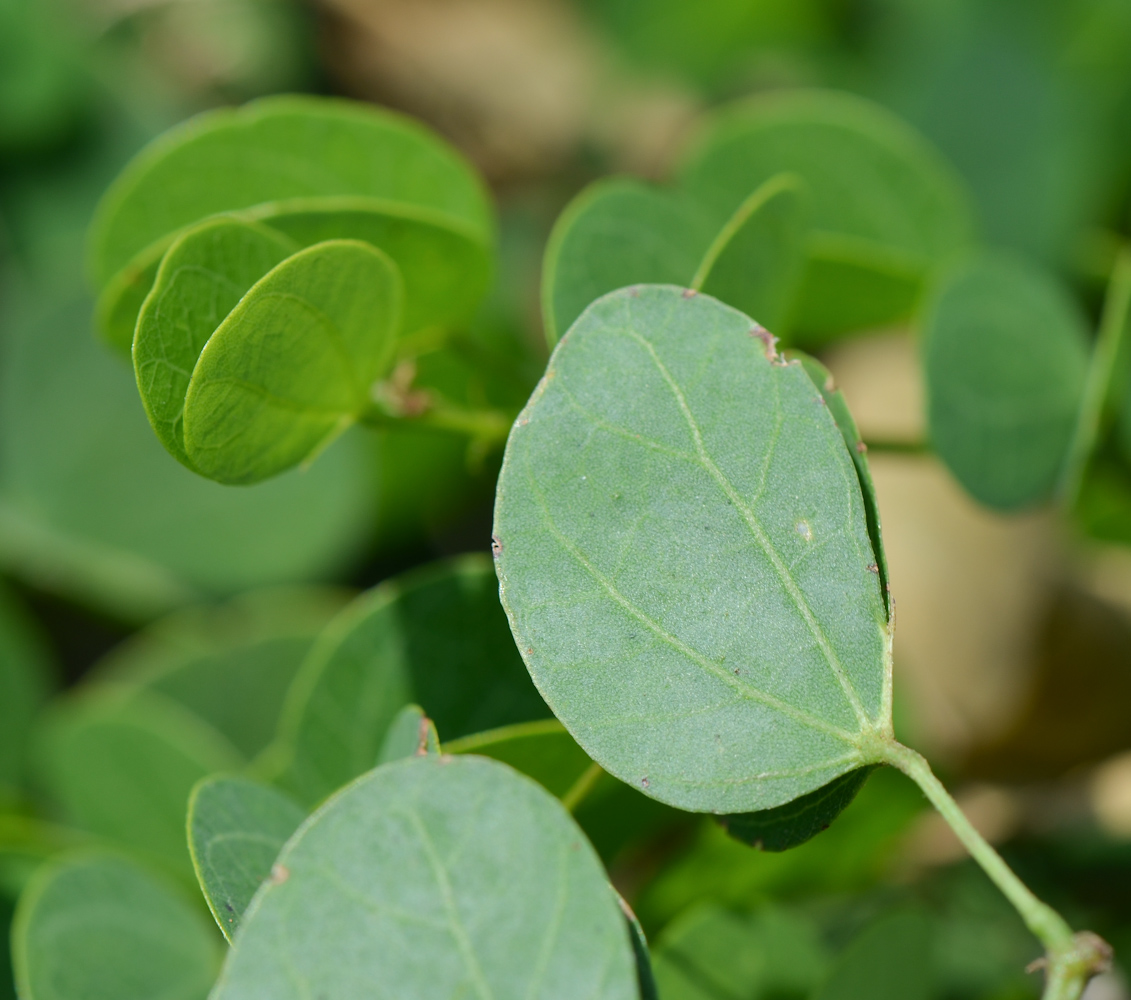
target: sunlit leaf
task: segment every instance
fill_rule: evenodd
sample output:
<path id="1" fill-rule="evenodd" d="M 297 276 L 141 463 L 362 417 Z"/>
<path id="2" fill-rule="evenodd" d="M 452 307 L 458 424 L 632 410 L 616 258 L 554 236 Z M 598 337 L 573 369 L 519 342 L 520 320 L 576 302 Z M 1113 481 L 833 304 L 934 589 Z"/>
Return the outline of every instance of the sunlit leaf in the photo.
<path id="1" fill-rule="evenodd" d="M 627 927 L 599 861 L 562 805 L 535 784 L 500 764 L 476 758 L 424 756 L 382 766 L 340 791 L 304 824 L 280 854 L 272 877 L 253 900 L 214 993 L 216 1000 L 266 996 L 281 1000 L 321 993 L 330 996 L 365 995 L 377 982 L 395 984 L 397 997 L 409 1000 L 466 995 L 511 1000 L 538 996 L 542 1000 L 637 998 L 637 974 Z"/>
<path id="2" fill-rule="evenodd" d="M 870 735 L 888 724 L 890 706 L 885 704 L 886 618 L 857 474 L 840 431 L 802 366 L 778 359 L 749 318 L 709 297 L 666 287 L 644 286 L 611 294 L 592 306 L 555 351 L 546 376 L 511 433 L 496 503 L 495 548 L 502 594 L 520 650 L 542 694 L 582 747 L 606 770 L 663 801 L 688 809 L 731 813 L 770 808 L 799 797 L 870 761 Z"/>

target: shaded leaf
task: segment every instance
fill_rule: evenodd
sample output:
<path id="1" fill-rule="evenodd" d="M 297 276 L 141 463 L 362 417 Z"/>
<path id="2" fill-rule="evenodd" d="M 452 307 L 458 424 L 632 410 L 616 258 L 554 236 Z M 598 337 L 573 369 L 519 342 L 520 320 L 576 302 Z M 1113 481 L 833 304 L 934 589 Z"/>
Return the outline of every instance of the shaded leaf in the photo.
<path id="1" fill-rule="evenodd" d="M 617 901 L 628 925 L 633 952 L 636 963 L 638 988 L 640 1000 L 660 1000 L 652 968 L 650 954 L 646 937 L 638 919 L 632 909 L 620 894 L 614 890 Z"/>
<path id="2" fill-rule="evenodd" d="M 644 286 L 610 294 L 592 306 L 555 351 L 546 376 L 516 423 L 509 440 L 496 503 L 495 546 L 501 591 L 520 650 L 540 690 L 581 746 L 605 769 L 667 803 L 695 811 L 742 812 L 779 806 L 869 762 L 871 733 L 888 725 L 890 707 L 885 703 L 886 619 L 857 475 L 839 430 L 801 365 L 777 360 L 750 319 L 711 298 L 668 287 Z"/>
<path id="3" fill-rule="evenodd" d="M 408 757 L 440 753 L 439 737 L 434 723 L 426 717 L 420 706 L 410 704 L 403 707 L 392 720 L 386 732 L 377 760 L 378 765 Z"/>
<path id="4" fill-rule="evenodd" d="M 154 1000 L 203 1000 L 207 995 L 220 961 L 218 942 L 199 909 L 191 905 L 178 890 L 134 862 L 113 854 L 82 852 L 44 867 L 21 897 L 13 926 L 13 962 L 19 995 L 26 1000 Z"/>
<path id="5" fill-rule="evenodd" d="M 184 400 L 184 444 L 191 464 L 204 475 L 225 483 L 252 483 L 273 476 L 315 456 L 371 406 L 371 386 L 391 365 L 401 322 L 403 286 L 395 265 L 384 254 L 364 242 L 342 240 L 319 243 L 288 258 L 256 283 L 210 337 L 197 360 Z"/>
<path id="6" fill-rule="evenodd" d="M 204 779 L 193 788 L 188 805 L 188 844 L 196 875 L 211 912 L 225 937 L 231 942 L 246 909 L 259 886 L 269 877 L 273 863 L 286 842 L 307 815 L 290 799 L 276 790 L 245 778 L 222 775 Z"/>
<path id="7" fill-rule="evenodd" d="M 832 967 L 827 979 L 815 995 L 815 1000 L 927 1000 L 933 993 L 930 926 L 924 915 L 914 911 L 886 915 L 876 921 L 851 942 Z"/>
<path id="8" fill-rule="evenodd" d="M 52 668 L 44 641 L 13 596 L 4 588 L 0 586 L 0 806 L 7 798 L 17 798 L 25 782 L 29 739 L 35 715 L 53 686 Z"/>
<path id="9" fill-rule="evenodd" d="M 636 969 L 627 927 L 597 858 L 562 805 L 535 784 L 497 763 L 475 758 L 425 756 L 382 766 L 340 791 L 300 828 L 279 856 L 275 875 L 255 896 L 213 995 L 218 1000 L 267 995 L 278 1000 L 307 996 L 311 990 L 338 996 L 365 995 L 376 982 L 395 983 L 399 999 L 465 995 L 509 1000 L 536 996 L 545 1000 L 637 997 Z"/>
<path id="10" fill-rule="evenodd" d="M 1088 343 L 1085 322 L 1078 308 L 1052 276 L 1033 266 L 1006 256 L 988 254 L 974 258 L 951 272 L 938 290 L 926 319 L 922 345 L 930 438 L 935 450 L 966 490 L 984 504 L 1002 510 L 1018 509 L 1047 499 L 1053 491 L 1073 433 L 1088 366 Z"/>

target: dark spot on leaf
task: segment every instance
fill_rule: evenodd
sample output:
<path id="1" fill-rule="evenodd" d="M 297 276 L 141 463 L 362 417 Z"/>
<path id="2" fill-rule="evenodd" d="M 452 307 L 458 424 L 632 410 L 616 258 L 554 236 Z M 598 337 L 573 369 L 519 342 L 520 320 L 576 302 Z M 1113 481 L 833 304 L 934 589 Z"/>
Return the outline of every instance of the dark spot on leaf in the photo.
<path id="1" fill-rule="evenodd" d="M 225 901 L 224 905 L 228 911 L 234 914 L 234 909 L 229 902 Z"/>
<path id="2" fill-rule="evenodd" d="M 776 349 L 777 338 L 762 326 L 755 324 L 750 331 L 750 335 L 762 341 L 766 358 L 773 363 L 783 363 Z"/>
<path id="3" fill-rule="evenodd" d="M 277 863 L 272 866 L 271 870 L 270 881 L 276 885 L 280 885 L 287 881 L 290 876 L 290 872 L 288 868 L 283 865 Z"/>
<path id="4" fill-rule="evenodd" d="M 493 535 L 491 539 L 491 547 L 493 556 L 497 557 L 503 552 L 503 545 L 500 538 L 496 535 Z"/>
<path id="5" fill-rule="evenodd" d="M 876 563 L 868 564 L 867 569 L 870 572 L 878 574 L 880 569 Z"/>
<path id="6" fill-rule="evenodd" d="M 641 782 L 642 786 L 645 788 L 649 787 L 650 783 L 648 777 L 642 777 Z"/>
<path id="7" fill-rule="evenodd" d="M 533 647 L 528 647 L 526 651 L 527 655 L 529 655 L 533 654 Z"/>

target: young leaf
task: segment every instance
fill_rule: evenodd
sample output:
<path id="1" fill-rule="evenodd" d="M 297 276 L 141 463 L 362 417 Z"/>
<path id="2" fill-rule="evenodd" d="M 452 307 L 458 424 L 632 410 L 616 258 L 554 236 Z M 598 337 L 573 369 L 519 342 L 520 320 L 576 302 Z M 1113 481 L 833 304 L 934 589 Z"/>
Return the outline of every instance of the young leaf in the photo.
<path id="1" fill-rule="evenodd" d="M 1004 256 L 982 255 L 955 269 L 942 284 L 928 313 L 922 344 L 931 444 L 959 481 L 979 501 L 996 509 L 1011 510 L 1035 504 L 1050 497 L 1070 443 L 1088 367 L 1088 345 L 1085 322 L 1075 304 L 1051 276 L 1031 265 Z"/>
<path id="2" fill-rule="evenodd" d="M 556 349 L 545 377 L 511 432 L 498 488 L 494 541 L 502 598 L 521 652 L 543 696 L 584 749 L 606 770 L 669 804 L 694 811 L 739 812 L 770 808 L 804 795 L 873 759 L 873 735 L 890 725 L 885 698 L 886 620 L 858 477 L 840 431 L 803 368 L 769 352 L 765 331 L 715 299 L 670 287 L 642 286 L 610 294 L 592 305 Z"/>
<path id="3" fill-rule="evenodd" d="M 378 765 L 405 758 L 429 753 L 438 754 L 440 750 L 439 737 L 435 726 L 418 705 L 409 704 L 403 707 L 393 719 L 388 728 L 377 758 Z"/>
<path id="4" fill-rule="evenodd" d="M 273 476 L 313 457 L 348 427 L 371 403 L 371 387 L 391 364 L 400 328 L 403 288 L 396 266 L 372 245 L 356 241 L 327 241 L 291 256 L 257 282 L 211 336 L 196 362 L 184 401 L 184 445 L 192 466 L 210 478 L 227 483 L 252 483 Z"/>
<path id="5" fill-rule="evenodd" d="M 188 844 L 196 875 L 209 907 L 224 936 L 231 941 L 246 909 L 259 886 L 269 877 L 273 863 L 286 842 L 307 815 L 290 799 L 276 790 L 245 778 L 221 775 L 203 779 L 193 788 L 188 805 Z"/>
<path id="6" fill-rule="evenodd" d="M 451 997 L 629 1000 L 638 996 L 636 970 L 627 927 L 597 857 L 561 804 L 535 784 L 500 764 L 476 758 L 424 756 L 381 766 L 339 792 L 302 826 L 280 854 L 272 875 L 252 902 L 213 995 L 216 1000 L 269 996 L 276 1000 L 309 996 L 360 996 L 372 992 L 374 983 L 395 984 L 397 998 L 417 1000 Z"/>
<path id="7" fill-rule="evenodd" d="M 280 726 L 280 754 L 285 762 L 281 782 L 303 802 L 314 803 L 373 765 L 393 717 L 411 699 L 421 705 L 446 739 L 549 714 L 525 670 L 497 598 L 497 584 L 490 562 L 482 556 L 469 556 L 435 564 L 383 585 L 357 599 L 327 630 L 296 678 Z"/>
<path id="8" fill-rule="evenodd" d="M 9 798 L 17 797 L 25 782 L 29 740 L 34 718 L 52 686 L 52 674 L 48 654 L 43 641 L 22 609 L 4 587 L 0 587 L 0 806 Z"/>
<path id="9" fill-rule="evenodd" d="M 177 705 L 155 694 L 130 693 L 127 701 L 120 692 L 104 691 L 85 695 L 54 707 L 44 720 L 36 746 L 36 762 L 51 795 L 72 823 L 138 852 L 180 872 L 191 875 L 191 863 L 185 842 L 185 817 L 188 797 L 195 782 L 212 772 L 237 770 L 243 760 L 219 734 Z"/>
<path id="10" fill-rule="evenodd" d="M 738 104 L 722 112 L 691 154 L 680 175 L 685 188 L 711 210 L 721 225 L 760 183 L 785 170 L 803 178 L 811 197 L 813 227 L 808 246 L 809 258 L 794 322 L 807 343 L 817 343 L 849 330 L 907 318 L 927 272 L 970 241 L 972 234 L 971 212 L 959 184 L 935 151 L 918 135 L 878 105 L 846 94 L 814 91 L 775 94 Z"/>
<path id="11" fill-rule="evenodd" d="M 13 927 L 12 950 L 18 993 L 25 1000 L 153 1000 L 156 996 L 173 1000 L 205 1000 L 220 962 L 218 940 L 198 908 L 191 905 L 174 887 L 128 859 L 110 853 L 75 853 L 41 869 L 20 899 Z"/>
<path id="12" fill-rule="evenodd" d="M 928 1000 L 933 994 L 930 927 L 924 915 L 913 911 L 884 916 L 860 933 L 838 958 L 827 979 L 815 995 L 815 1000 Z"/>

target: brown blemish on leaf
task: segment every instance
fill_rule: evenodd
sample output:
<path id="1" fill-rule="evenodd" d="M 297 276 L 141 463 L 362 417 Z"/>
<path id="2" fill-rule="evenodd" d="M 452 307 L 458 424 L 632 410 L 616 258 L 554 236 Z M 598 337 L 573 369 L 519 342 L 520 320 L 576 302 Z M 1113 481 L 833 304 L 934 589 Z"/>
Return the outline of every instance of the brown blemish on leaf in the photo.
<path id="1" fill-rule="evenodd" d="M 750 331 L 750 335 L 754 337 L 762 342 L 765 355 L 770 362 L 776 364 L 784 364 L 786 363 L 778 353 L 776 348 L 777 340 L 771 333 L 759 324 L 755 324 Z"/>
<path id="2" fill-rule="evenodd" d="M 681 296 L 685 299 L 690 299 L 698 294 L 696 290 L 688 288 L 690 289 L 684 289 Z"/>
<path id="3" fill-rule="evenodd" d="M 428 752 L 429 720 L 426 716 L 422 716 L 418 728 L 418 740 L 415 752 L 415 756 L 426 756 Z"/>
<path id="4" fill-rule="evenodd" d="M 500 538 L 496 535 L 492 535 L 491 540 L 491 547 L 493 556 L 496 558 L 500 556 L 503 550 L 503 544 Z"/>
<path id="5" fill-rule="evenodd" d="M 866 444 L 862 439 L 856 443 L 856 449 L 857 453 L 862 454 L 866 453 L 868 449 Z"/>
<path id="6" fill-rule="evenodd" d="M 290 876 L 290 870 L 282 864 L 276 863 L 272 865 L 270 877 L 271 884 L 280 885 L 286 882 Z"/>
<path id="7" fill-rule="evenodd" d="M 642 788 L 648 788 L 650 784 L 649 780 L 646 776 L 641 779 Z"/>
<path id="8" fill-rule="evenodd" d="M 872 563 L 866 567 L 868 571 L 874 573 L 879 574 L 879 569 L 878 564 Z"/>

